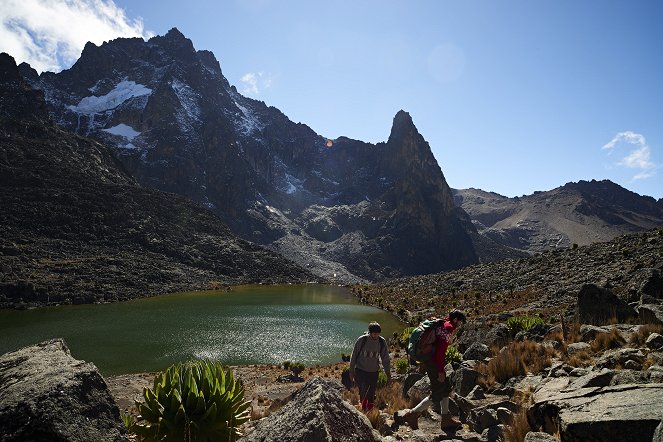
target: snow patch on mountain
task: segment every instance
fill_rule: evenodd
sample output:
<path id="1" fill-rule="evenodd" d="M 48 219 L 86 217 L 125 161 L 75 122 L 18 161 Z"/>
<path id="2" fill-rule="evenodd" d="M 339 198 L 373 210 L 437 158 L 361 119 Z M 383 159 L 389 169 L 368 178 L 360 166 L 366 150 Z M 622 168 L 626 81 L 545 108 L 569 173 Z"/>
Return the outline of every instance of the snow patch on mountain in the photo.
<path id="1" fill-rule="evenodd" d="M 288 194 L 292 194 L 299 190 L 302 190 L 302 185 L 303 181 L 287 173 L 285 175 L 285 186 L 284 191 Z"/>
<path id="2" fill-rule="evenodd" d="M 247 136 L 260 131 L 265 127 L 258 119 L 251 110 L 235 101 L 235 105 L 239 108 L 243 115 L 241 119 L 238 122 L 240 128 L 242 133 Z"/>
<path id="3" fill-rule="evenodd" d="M 116 126 L 102 130 L 113 135 L 121 136 L 126 138 L 131 141 L 142 133 L 136 131 L 131 127 L 123 123 Z"/>
<path id="4" fill-rule="evenodd" d="M 201 114 L 202 112 L 199 105 L 199 94 L 193 90 L 190 86 L 174 78 L 171 82 L 171 86 L 179 100 L 185 117 L 191 122 L 195 122 L 200 121 Z"/>
<path id="5" fill-rule="evenodd" d="M 131 98 L 149 95 L 152 93 L 152 89 L 148 88 L 142 84 L 138 84 L 133 81 L 124 80 L 116 85 L 114 89 L 107 94 L 99 97 L 95 96 L 84 97 L 77 105 L 71 105 L 67 108 L 77 113 L 91 115 L 89 114 L 99 113 L 117 108 L 120 105 Z"/>

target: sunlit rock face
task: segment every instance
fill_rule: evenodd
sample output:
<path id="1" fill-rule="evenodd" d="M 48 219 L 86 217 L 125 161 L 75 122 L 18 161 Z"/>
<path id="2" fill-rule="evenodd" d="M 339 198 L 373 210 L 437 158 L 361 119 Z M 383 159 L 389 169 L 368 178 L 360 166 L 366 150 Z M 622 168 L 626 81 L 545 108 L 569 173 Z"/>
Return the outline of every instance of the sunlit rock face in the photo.
<path id="1" fill-rule="evenodd" d="M 98 139 L 110 145 L 125 169 L 142 184 L 189 197 L 217 213 L 239 236 L 274 249 L 325 278 L 346 282 L 449 270 L 477 262 L 479 258 L 469 235 L 477 233 L 466 216 L 454 206 L 449 187 L 429 147 L 406 112 L 400 111 L 394 118 L 391 134 L 386 143 L 371 144 L 343 137 L 330 141 L 303 124 L 293 122 L 277 109 L 239 94 L 223 75 L 218 61 L 209 51 L 199 51 L 175 28 L 164 35 L 145 41 L 138 39 L 118 39 L 98 46 L 88 43 L 77 63 L 67 71 L 38 75 L 26 65 L 20 66 L 24 76 L 35 88 L 43 90 L 52 119 L 63 128 Z"/>

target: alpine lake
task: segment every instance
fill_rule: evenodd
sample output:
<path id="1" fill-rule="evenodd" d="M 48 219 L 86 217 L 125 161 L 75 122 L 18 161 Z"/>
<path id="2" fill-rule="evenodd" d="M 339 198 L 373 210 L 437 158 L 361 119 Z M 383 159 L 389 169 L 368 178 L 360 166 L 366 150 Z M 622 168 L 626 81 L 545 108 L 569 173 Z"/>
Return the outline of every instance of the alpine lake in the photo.
<path id="1" fill-rule="evenodd" d="M 286 361 L 301 362 L 307 366 L 340 362 L 342 353 L 350 354 L 358 336 L 366 331 L 369 322 L 378 321 L 382 327 L 382 335 L 387 338 L 406 326 L 386 311 L 361 304 L 346 288 L 328 285 L 309 284 L 272 286 L 260 285 L 234 287 L 229 291 L 186 292 L 108 304 L 88 305 L 67 305 L 26 310 L 0 310 L 0 354 L 62 336 L 70 349 L 73 357 L 94 363 L 104 376 L 161 370 L 174 363 L 199 358 L 218 360 L 227 365 L 266 364 L 280 364 Z"/>

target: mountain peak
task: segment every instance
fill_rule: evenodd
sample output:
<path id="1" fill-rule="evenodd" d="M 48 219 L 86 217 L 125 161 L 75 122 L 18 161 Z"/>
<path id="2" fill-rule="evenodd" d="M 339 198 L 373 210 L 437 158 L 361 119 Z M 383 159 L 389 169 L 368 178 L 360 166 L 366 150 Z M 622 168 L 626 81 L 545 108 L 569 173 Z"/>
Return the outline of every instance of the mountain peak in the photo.
<path id="1" fill-rule="evenodd" d="M 178 27 L 173 27 L 165 34 L 164 38 L 168 39 L 169 40 L 175 40 L 173 41 L 180 40 L 187 40 L 187 38 L 176 28 Z"/>
<path id="2" fill-rule="evenodd" d="M 392 131 L 396 128 L 414 128 L 416 131 L 412 118 L 409 113 L 403 110 L 399 110 L 396 114 L 393 120 Z"/>
<path id="3" fill-rule="evenodd" d="M 195 54 L 195 50 L 192 41 L 186 37 L 176 28 L 176 27 L 172 27 L 164 36 L 156 36 L 151 38 L 148 42 L 154 43 L 166 48 L 169 48 L 181 56 L 190 57 Z"/>
<path id="4" fill-rule="evenodd" d="M 26 119 L 33 120 L 46 120 L 48 117 L 42 91 L 34 90 L 26 83 L 21 75 L 13 57 L 3 52 L 0 56 L 0 119 L 3 120 L 7 119 L 12 120 Z"/>

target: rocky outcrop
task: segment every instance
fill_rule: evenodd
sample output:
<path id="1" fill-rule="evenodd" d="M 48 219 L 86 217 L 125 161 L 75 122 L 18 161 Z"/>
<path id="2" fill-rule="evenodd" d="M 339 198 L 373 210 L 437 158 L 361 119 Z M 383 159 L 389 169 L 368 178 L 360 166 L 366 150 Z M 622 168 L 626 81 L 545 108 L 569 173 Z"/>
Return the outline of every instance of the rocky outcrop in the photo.
<path id="1" fill-rule="evenodd" d="M 248 442 L 316 442 L 320 441 L 339 442 L 378 442 L 382 440 L 381 436 L 374 430 L 366 417 L 341 398 L 340 391 L 344 388 L 336 382 L 316 377 L 309 381 L 295 394 L 293 399 L 275 413 L 261 420 L 252 432 L 241 440 Z"/>
<path id="2" fill-rule="evenodd" d="M 25 348 L 0 356 L 0 424 L 2 441 L 68 441 L 125 441 L 127 434 L 119 410 L 112 397 L 105 382 L 93 364 L 77 360 L 72 357 L 64 341 L 56 339 Z"/>
<path id="3" fill-rule="evenodd" d="M 582 286 L 577 296 L 576 313 L 579 322 L 583 324 L 603 325 L 608 323 L 612 320 L 617 320 L 617 322 L 624 323 L 637 316 L 636 311 L 624 301 L 619 298 L 608 289 L 598 287 L 593 284 L 587 284 Z"/>
<path id="4" fill-rule="evenodd" d="M 663 268 L 663 228 L 650 231 L 619 237 L 609 242 L 569 249 L 548 252 L 525 259 L 504 261 L 477 265 L 449 272 L 415 277 L 395 279 L 383 283 L 353 288 L 358 296 L 370 304 L 385 306 L 414 325 L 418 323 L 417 316 L 424 318 L 434 315 L 444 317 L 448 312 L 449 305 L 467 311 L 479 311 L 483 318 L 469 318 L 485 324 L 480 326 L 468 325 L 459 337 L 459 350 L 464 351 L 477 340 L 491 346 L 486 340 L 489 330 L 498 330 L 497 324 L 491 328 L 488 324 L 507 321 L 498 317 L 510 310 L 555 312 L 564 315 L 572 322 L 572 311 L 568 308 L 577 303 L 577 295 L 585 284 L 591 283 L 599 287 L 607 287 L 621 299 L 641 299 L 642 269 Z"/>
<path id="5" fill-rule="evenodd" d="M 39 104 L 28 105 L 28 100 L 43 100 L 41 94 L 33 93 L 22 80 L 13 61 L 6 55 L 0 58 L 0 64 L 5 72 L 14 72 L 0 80 L 0 97 L 21 97 L 30 117 L 21 112 L 3 113 L 0 119 L 0 259 L 0 307 L 24 307 L 43 304 L 100 302 L 186 290 L 217 288 L 239 283 L 278 282 L 304 282 L 316 279 L 313 275 L 273 252 L 237 238 L 219 218 L 210 211 L 180 196 L 141 187 L 128 175 L 106 147 L 92 140 L 60 130 L 48 120 L 46 114 L 31 113 Z M 2 98 L 3 110 L 10 104 Z"/>
<path id="6" fill-rule="evenodd" d="M 626 385 L 598 388 L 584 388 L 567 392 L 562 392 L 535 403 L 528 411 L 529 422 L 536 428 L 542 427 L 546 432 L 552 434 L 558 431 L 563 441 L 601 441 L 624 442 L 636 440 L 651 441 L 656 428 L 663 419 L 663 409 L 660 405 L 663 401 L 663 384 L 647 384 L 645 385 Z"/>

